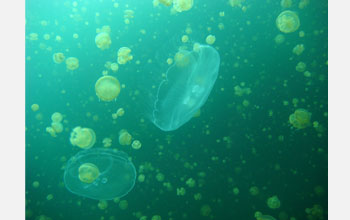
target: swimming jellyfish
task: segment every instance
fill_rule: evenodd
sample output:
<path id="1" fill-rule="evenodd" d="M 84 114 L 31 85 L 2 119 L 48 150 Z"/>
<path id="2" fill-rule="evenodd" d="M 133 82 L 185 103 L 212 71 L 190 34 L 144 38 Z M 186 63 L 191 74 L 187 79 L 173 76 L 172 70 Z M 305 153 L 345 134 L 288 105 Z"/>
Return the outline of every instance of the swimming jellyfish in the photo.
<path id="1" fill-rule="evenodd" d="M 53 61 L 58 64 L 62 63 L 65 59 L 65 57 L 63 53 L 59 52 L 58 53 L 54 53 L 53 56 Z"/>
<path id="2" fill-rule="evenodd" d="M 295 112 L 289 116 L 289 121 L 293 126 L 294 127 L 298 129 L 302 129 L 307 127 L 311 125 L 311 113 L 304 109 L 300 108 L 300 109 L 295 110 Z"/>
<path id="3" fill-rule="evenodd" d="M 95 91 L 100 100 L 105 101 L 111 101 L 115 99 L 116 99 L 120 92 L 120 84 L 117 78 L 116 78 L 112 76 L 101 76 L 97 81 L 95 85 Z"/>
<path id="4" fill-rule="evenodd" d="M 178 12 L 187 11 L 191 9 L 193 5 L 193 0 L 173 0 L 173 8 Z"/>
<path id="5" fill-rule="evenodd" d="M 74 70 L 78 68 L 79 66 L 79 60 L 77 58 L 73 57 L 70 57 L 66 59 L 66 65 L 67 69 L 72 70 Z"/>
<path id="6" fill-rule="evenodd" d="M 105 148 L 91 148 L 93 149 L 83 150 L 79 152 L 68 161 L 64 173 L 64 183 L 66 188 L 71 192 L 77 195 L 98 200 L 111 200 L 117 197 L 121 198 L 130 192 L 134 186 L 136 177 L 136 170 L 132 162 L 128 159 L 128 155 L 124 152 Z"/>
<path id="7" fill-rule="evenodd" d="M 300 21 L 298 16 L 295 12 L 288 10 L 286 10 L 279 14 L 276 20 L 276 25 L 279 30 L 284 33 L 290 33 L 294 32 L 298 29 L 300 25 Z"/>
<path id="8" fill-rule="evenodd" d="M 111 43 L 111 39 L 108 33 L 104 32 L 102 32 L 98 34 L 95 38 L 95 40 L 96 46 L 102 50 L 108 49 L 110 47 Z"/>
<path id="9" fill-rule="evenodd" d="M 80 148 L 87 149 L 91 148 L 95 143 L 96 141 L 96 137 L 95 133 L 92 129 L 88 128 L 83 128 L 79 126 L 73 129 L 70 135 L 70 141 L 73 146 L 76 146 Z"/>
<path id="10" fill-rule="evenodd" d="M 119 143 L 122 145 L 130 145 L 132 140 L 132 137 L 128 131 L 124 129 L 122 129 L 119 133 Z"/>
<path id="11" fill-rule="evenodd" d="M 205 103 L 213 87 L 218 75 L 220 60 L 219 53 L 212 47 L 208 45 L 203 45 L 197 44 L 193 51 L 181 50 L 177 53 L 178 57 L 175 56 L 175 63 L 169 67 L 166 73 L 166 77 L 159 85 L 152 113 L 151 120 L 157 127 L 164 131 L 171 131 L 177 129 L 190 120 Z"/>
<path id="12" fill-rule="evenodd" d="M 118 51 L 118 63 L 121 64 L 125 64 L 129 61 L 133 59 L 133 56 L 129 53 L 131 53 L 131 49 L 127 47 L 121 47 Z"/>

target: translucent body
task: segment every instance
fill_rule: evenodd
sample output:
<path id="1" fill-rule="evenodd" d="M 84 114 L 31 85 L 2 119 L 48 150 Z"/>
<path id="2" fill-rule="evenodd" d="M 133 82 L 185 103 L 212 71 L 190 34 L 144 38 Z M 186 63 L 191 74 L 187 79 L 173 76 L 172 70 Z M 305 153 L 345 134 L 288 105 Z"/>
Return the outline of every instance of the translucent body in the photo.
<path id="1" fill-rule="evenodd" d="M 116 77 L 109 76 L 103 76 L 98 79 L 95 85 L 95 91 L 97 96 L 103 101 L 111 101 L 115 99 L 116 99 L 120 92 L 120 84 Z"/>
<path id="2" fill-rule="evenodd" d="M 121 64 L 125 64 L 129 61 L 133 59 L 133 56 L 129 53 L 131 53 L 131 49 L 127 47 L 121 47 L 118 51 L 118 63 Z"/>
<path id="3" fill-rule="evenodd" d="M 300 109 L 302 108 L 295 110 L 295 112 L 289 116 L 289 121 L 293 126 L 294 127 L 298 129 L 302 129 L 307 127 L 311 125 L 311 113 L 304 109 Z"/>
<path id="4" fill-rule="evenodd" d="M 60 53 L 54 53 L 53 56 L 53 61 L 58 64 L 62 63 L 65 59 L 65 58 L 64 54 L 59 52 Z"/>
<path id="5" fill-rule="evenodd" d="M 191 9 L 193 5 L 193 0 L 173 0 L 173 8 L 178 12 L 186 11 Z"/>
<path id="6" fill-rule="evenodd" d="M 279 15 L 276 20 L 276 25 L 279 30 L 284 33 L 290 33 L 294 32 L 298 29 L 300 25 L 300 21 L 298 15 L 294 12 L 287 10 L 279 14 Z"/>
<path id="7" fill-rule="evenodd" d="M 96 137 L 95 133 L 92 129 L 88 128 L 82 128 L 79 126 L 73 129 L 70 136 L 70 141 L 73 146 L 77 146 L 84 149 L 88 149 L 92 147 L 95 143 L 96 141 Z"/>
<path id="8" fill-rule="evenodd" d="M 85 163 L 80 166 L 78 171 L 79 173 L 79 178 L 81 182 L 86 183 L 91 183 L 95 181 L 99 176 L 100 174 L 98 167 L 94 164 L 90 163 Z"/>
<path id="9" fill-rule="evenodd" d="M 68 161 L 64 174 L 64 182 L 67 189 L 71 192 L 78 195 L 97 200 L 110 200 L 119 197 L 119 198 L 124 196 L 134 187 L 136 176 L 136 171 L 133 163 L 129 160 L 127 155 L 123 152 L 105 148 L 95 148 L 81 151 L 74 156 Z M 79 177 L 79 169 L 80 165 L 90 163 L 99 168 L 99 176 L 91 183 L 82 182 Z"/>
<path id="10" fill-rule="evenodd" d="M 122 129 L 119 133 L 119 143 L 122 145 L 130 145 L 132 140 L 132 137 L 128 131 L 124 129 Z"/>
<path id="11" fill-rule="evenodd" d="M 104 32 L 102 32 L 98 34 L 95 38 L 95 40 L 96 46 L 102 50 L 108 49 L 110 47 L 111 43 L 111 39 L 108 33 Z"/>
<path id="12" fill-rule="evenodd" d="M 190 120 L 206 101 L 210 93 L 217 78 L 219 69 L 220 59 L 218 52 L 213 47 L 204 45 L 199 45 L 195 51 L 190 51 L 182 50 L 176 54 L 181 54 L 181 59 L 175 59 L 175 63 L 168 70 L 166 74 L 166 79 L 161 82 L 158 88 L 157 96 L 154 105 L 152 116 L 152 122 L 162 130 L 167 131 L 175 130 Z"/>
<path id="13" fill-rule="evenodd" d="M 79 60 L 77 58 L 73 57 L 70 57 L 66 59 L 66 65 L 67 69 L 72 70 L 74 70 L 78 68 L 79 66 Z"/>

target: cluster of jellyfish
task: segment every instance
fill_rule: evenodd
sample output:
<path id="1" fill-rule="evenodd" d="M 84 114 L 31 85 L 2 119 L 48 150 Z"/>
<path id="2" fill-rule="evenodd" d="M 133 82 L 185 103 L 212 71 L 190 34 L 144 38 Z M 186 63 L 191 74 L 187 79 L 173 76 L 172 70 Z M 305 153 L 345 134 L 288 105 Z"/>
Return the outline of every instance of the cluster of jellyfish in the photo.
<path id="1" fill-rule="evenodd" d="M 46 132 L 48 132 L 52 137 L 56 137 L 57 134 L 62 132 L 63 130 L 63 124 L 61 123 L 63 119 L 63 115 L 61 113 L 57 112 L 56 112 L 52 114 L 51 118 L 52 122 L 51 121 L 51 126 L 47 127 L 46 128 Z"/>

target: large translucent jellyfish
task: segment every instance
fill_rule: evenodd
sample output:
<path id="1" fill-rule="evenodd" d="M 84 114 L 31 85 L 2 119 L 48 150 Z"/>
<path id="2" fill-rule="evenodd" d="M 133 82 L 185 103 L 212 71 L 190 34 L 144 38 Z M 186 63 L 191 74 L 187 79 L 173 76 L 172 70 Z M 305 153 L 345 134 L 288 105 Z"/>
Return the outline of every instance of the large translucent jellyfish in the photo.
<path id="1" fill-rule="evenodd" d="M 289 116 L 289 121 L 292 125 L 294 127 L 298 129 L 302 129 L 307 127 L 311 125 L 311 113 L 304 109 L 300 108 L 300 109 L 295 110 L 295 112 Z"/>
<path id="2" fill-rule="evenodd" d="M 190 120 L 205 103 L 214 85 L 218 75 L 220 61 L 220 57 L 218 53 L 213 47 L 206 45 L 195 44 L 194 50 L 190 51 L 180 49 L 178 53 L 178 57 L 175 56 L 175 63 L 169 67 L 166 73 L 166 77 L 159 85 L 151 118 L 152 122 L 163 131 L 171 131 L 177 129 Z"/>
<path id="3" fill-rule="evenodd" d="M 193 0 L 173 0 L 173 7 L 175 10 L 175 11 L 179 12 L 186 11 L 190 10 L 193 6 Z"/>
<path id="4" fill-rule="evenodd" d="M 116 78 L 112 76 L 103 76 L 98 79 L 95 85 L 95 91 L 100 100 L 105 101 L 110 101 L 115 100 L 118 96 L 120 92 L 120 84 L 117 78 Z"/>
<path id="5" fill-rule="evenodd" d="M 127 154 L 123 152 L 106 148 L 92 148 L 94 149 L 83 150 L 79 152 L 68 161 L 64 173 L 64 182 L 67 189 L 74 194 L 85 197 L 98 200 L 111 200 L 117 197 L 121 198 L 130 192 L 134 186 L 136 177 L 136 171 L 134 165 L 128 158 Z"/>
<path id="6" fill-rule="evenodd" d="M 287 10 L 280 13 L 276 20 L 276 25 L 279 30 L 284 33 L 290 33 L 294 32 L 298 29 L 300 25 L 300 21 L 298 16 L 295 12 L 288 10 Z"/>
<path id="7" fill-rule="evenodd" d="M 73 57 L 70 57 L 66 59 L 66 65 L 67 69 L 72 70 L 74 70 L 78 68 L 79 66 L 79 60 L 77 58 Z"/>
<path id="8" fill-rule="evenodd" d="M 96 137 L 95 133 L 92 129 L 88 128 L 83 128 L 79 126 L 73 129 L 70 135 L 70 141 L 73 146 L 76 146 L 80 148 L 87 149 L 91 148 L 95 143 L 96 141 Z"/>
<path id="9" fill-rule="evenodd" d="M 111 43 L 111 39 L 108 33 L 104 32 L 102 32 L 98 34 L 95 38 L 95 40 L 96 46 L 102 50 L 108 49 L 110 47 Z"/>

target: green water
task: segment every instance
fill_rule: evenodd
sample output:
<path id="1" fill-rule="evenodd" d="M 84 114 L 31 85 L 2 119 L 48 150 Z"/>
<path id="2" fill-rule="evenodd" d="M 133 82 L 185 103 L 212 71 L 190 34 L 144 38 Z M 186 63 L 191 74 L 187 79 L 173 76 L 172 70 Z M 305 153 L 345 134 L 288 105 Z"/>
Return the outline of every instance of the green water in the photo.
<path id="1" fill-rule="evenodd" d="M 272 216 L 276 219 L 327 219 L 328 137 L 328 87 L 328 44 L 327 1 L 312 1 L 304 8 L 298 8 L 299 1 L 294 0 L 290 10 L 297 12 L 301 24 L 296 32 L 285 34 L 278 30 L 275 20 L 283 10 L 278 0 L 247 0 L 232 8 L 227 0 L 195 0 L 191 10 L 172 14 L 171 8 L 161 5 L 154 7 L 151 0 L 81 1 L 51 1 L 27 0 L 26 7 L 26 218 L 38 220 L 73 219 L 99 220 L 128 219 L 165 219 L 253 219 L 256 212 Z M 221 60 L 218 78 L 206 103 L 200 110 L 200 114 L 175 131 L 165 132 L 157 128 L 150 120 L 156 88 L 167 68 L 166 59 L 175 53 L 183 34 L 189 35 L 191 43 L 198 42 L 205 45 L 205 39 L 210 33 L 217 38 L 213 46 L 218 50 Z M 70 144 L 70 132 L 77 126 L 92 128 L 96 134 L 95 148 L 103 148 L 103 138 L 112 138 L 112 149 L 121 150 L 128 154 L 136 168 L 137 175 L 145 176 L 144 182 L 137 179 L 134 188 L 119 201 L 107 200 L 107 208 L 101 209 L 105 202 L 86 198 L 73 194 L 65 188 L 63 180 L 64 169 L 68 160 L 82 149 Z M 111 102 L 100 101 L 95 93 L 95 83 L 105 70 L 125 85 L 117 99 Z M 105 67 L 106 62 L 117 62 L 117 50 L 122 47 L 129 47 L 134 58 L 114 72 Z M 310 122 L 304 129 L 296 129 L 289 121 L 289 116 L 302 107 L 312 114 Z M 96 29 L 106 25 L 110 26 L 111 45 L 108 50 L 100 50 L 95 43 Z M 53 137 L 45 130 L 51 123 L 51 116 L 55 111 L 63 114 L 63 132 Z M 79 68 L 73 71 L 67 69 L 65 63 L 55 64 L 52 57 L 55 52 L 61 52 L 67 57 L 76 57 L 79 61 Z M 119 144 L 118 137 L 121 129 L 125 129 L 143 145 L 139 150 Z M 274 209 L 268 208 L 267 199 L 277 195 L 281 207 Z M 124 21 L 124 13 L 126 9 L 134 10 L 134 16 L 128 25 Z M 300 56 L 291 52 L 297 44 L 304 44 L 305 50 Z M 120 108 L 124 108 L 125 114 L 115 120 L 111 116 Z M 299 62 L 306 63 L 306 70 L 302 72 L 295 71 Z M 277 44 L 274 38 L 281 33 L 285 38 L 283 43 Z M 30 106 L 35 103 L 41 108 L 34 113 Z M 250 92 L 238 95 L 237 86 Z M 37 40 L 30 40 L 31 33 L 39 34 Z M 258 195 L 251 194 L 252 187 L 257 187 Z M 186 184 L 191 177 L 195 185 Z M 39 182 L 39 187 L 32 186 L 35 181 Z M 121 208 L 125 203 L 129 204 L 125 210 Z"/>

